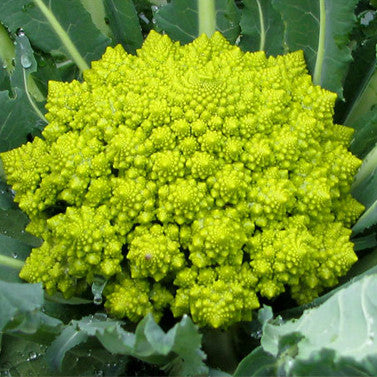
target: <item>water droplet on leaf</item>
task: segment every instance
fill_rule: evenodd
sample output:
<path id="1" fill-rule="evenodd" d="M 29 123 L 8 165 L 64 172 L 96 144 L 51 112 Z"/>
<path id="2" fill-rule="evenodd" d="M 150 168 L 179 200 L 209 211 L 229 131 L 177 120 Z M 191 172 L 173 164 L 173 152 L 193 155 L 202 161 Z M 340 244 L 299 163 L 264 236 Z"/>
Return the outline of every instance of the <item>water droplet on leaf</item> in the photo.
<path id="1" fill-rule="evenodd" d="M 156 5 L 152 5 L 151 8 L 152 12 L 157 12 L 159 9 L 160 8 Z"/>
<path id="2" fill-rule="evenodd" d="M 31 67 L 32 63 L 32 61 L 30 57 L 26 54 L 22 54 L 20 59 L 22 67 L 26 69 Z"/>
<path id="3" fill-rule="evenodd" d="M 100 305 L 102 302 L 102 295 L 100 294 L 96 295 L 95 295 L 93 299 L 93 303 L 97 305 Z"/>
<path id="4" fill-rule="evenodd" d="M 18 254 L 15 252 L 13 252 L 12 255 L 13 258 L 16 259 L 18 258 Z"/>
<path id="5" fill-rule="evenodd" d="M 31 351 L 29 354 L 29 356 L 27 360 L 28 361 L 32 361 L 36 359 L 37 359 L 38 355 L 35 351 Z"/>

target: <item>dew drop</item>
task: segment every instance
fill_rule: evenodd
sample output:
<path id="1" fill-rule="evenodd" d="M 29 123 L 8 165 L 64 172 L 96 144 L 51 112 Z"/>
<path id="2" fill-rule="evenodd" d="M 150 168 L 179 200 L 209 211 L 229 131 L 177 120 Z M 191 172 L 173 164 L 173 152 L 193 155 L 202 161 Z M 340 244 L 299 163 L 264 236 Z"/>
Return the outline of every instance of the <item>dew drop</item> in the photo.
<path id="1" fill-rule="evenodd" d="M 27 360 L 28 361 L 32 361 L 37 359 L 38 355 L 35 351 L 31 351 L 29 354 L 29 356 Z"/>
<path id="2" fill-rule="evenodd" d="M 95 295 L 93 299 L 93 303 L 96 305 L 98 305 L 102 304 L 102 295 L 100 294 L 96 294 L 98 295 Z"/>
<path id="3" fill-rule="evenodd" d="M 104 371 L 102 370 L 97 370 L 95 371 L 94 372 L 94 376 L 100 377 L 104 375 Z"/>
<path id="4" fill-rule="evenodd" d="M 6 69 L 7 68 L 7 64 L 5 62 L 2 67 L 4 68 L 2 69 Z"/>
<path id="5" fill-rule="evenodd" d="M 154 18 L 152 18 L 152 23 L 155 24 L 157 23 L 157 20 Z"/>
<path id="6" fill-rule="evenodd" d="M 160 8 L 156 5 L 152 5 L 151 8 L 152 12 L 157 12 L 159 9 Z"/>
<path id="7" fill-rule="evenodd" d="M 13 258 L 16 259 L 18 258 L 18 254 L 15 252 L 13 252 L 12 255 Z"/>
<path id="8" fill-rule="evenodd" d="M 28 55 L 26 54 L 22 54 L 20 59 L 22 67 L 26 69 L 31 67 L 32 63 L 32 61 Z"/>
<path id="9" fill-rule="evenodd" d="M 143 12 L 142 12 L 140 13 L 139 14 L 139 18 L 147 24 L 151 23 L 150 22 L 148 18 L 147 18 Z"/>
<path id="10" fill-rule="evenodd" d="M 260 339 L 262 336 L 262 330 L 258 330 L 256 331 L 255 331 L 251 333 L 251 337 L 255 338 L 256 339 Z"/>
<path id="11" fill-rule="evenodd" d="M 25 33 L 23 28 L 19 28 L 18 30 L 17 28 L 16 34 L 18 37 L 22 37 L 25 36 Z"/>

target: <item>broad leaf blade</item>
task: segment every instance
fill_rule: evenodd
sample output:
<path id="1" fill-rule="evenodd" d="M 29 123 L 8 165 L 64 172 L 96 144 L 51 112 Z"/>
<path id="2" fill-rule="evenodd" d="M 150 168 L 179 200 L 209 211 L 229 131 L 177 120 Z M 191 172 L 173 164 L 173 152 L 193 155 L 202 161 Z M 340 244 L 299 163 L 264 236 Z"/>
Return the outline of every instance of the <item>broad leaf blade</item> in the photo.
<path id="1" fill-rule="evenodd" d="M 377 339 L 375 337 L 377 330 L 377 323 L 374 319 L 377 315 L 377 299 L 375 294 L 377 287 L 377 274 L 367 275 L 367 276 L 340 290 L 319 307 L 305 311 L 299 319 L 288 321 L 282 324 L 277 324 L 270 322 L 265 324 L 261 343 L 264 350 L 274 355 L 278 354 L 279 339 L 288 334 L 299 331 L 304 337 L 298 344 L 298 351 L 296 359 L 305 360 L 309 358 L 312 353 L 323 348 L 334 350 L 338 357 L 351 357 L 358 362 L 364 358 L 375 353 Z"/>
<path id="2" fill-rule="evenodd" d="M 264 351 L 262 347 L 258 347 L 253 351 L 240 362 L 233 376 L 235 377 L 248 376 L 271 376 L 275 375 L 276 363 L 276 358 L 270 354 Z"/>
<path id="3" fill-rule="evenodd" d="M 157 27 L 166 32 L 173 40 L 177 40 L 184 44 L 188 43 L 198 37 L 198 11 L 197 0 L 188 0 L 184 1 L 178 0 L 173 0 L 155 11 L 154 16 Z M 222 33 L 231 43 L 234 43 L 239 35 L 239 25 L 240 13 L 234 2 L 229 0 L 216 0 L 216 29 Z"/>
<path id="4" fill-rule="evenodd" d="M 72 321 L 51 345 L 47 352 L 47 357 L 50 365 L 54 368 L 61 368 L 66 352 L 77 345 L 85 342 L 89 339 L 97 339 L 107 350 L 113 354 L 129 355 L 144 361 L 155 364 L 161 367 L 174 365 L 173 371 L 175 375 L 190 375 L 205 374 L 208 370 L 203 361 L 205 355 L 201 350 L 201 336 L 198 332 L 197 328 L 187 316 L 166 333 L 157 325 L 151 315 L 144 318 L 137 327 L 135 334 L 125 331 L 121 326 L 122 322 L 109 319 L 103 313 L 92 316 L 87 316 L 78 321 Z"/>
<path id="5" fill-rule="evenodd" d="M 0 310 L 0 331 L 5 333 L 30 334 L 34 334 L 42 327 L 44 331 L 55 333 L 58 328 L 62 325 L 61 321 L 46 315 L 41 311 L 44 302 L 43 297 L 43 291 L 40 284 L 28 284 L 12 283 L 0 281 L 0 299 L 1 303 Z"/>
<path id="6" fill-rule="evenodd" d="M 286 26 L 285 33 L 285 42 L 290 51 L 302 49 L 304 51 L 309 70 L 313 76 L 318 71 L 318 77 L 314 77 L 316 84 L 320 85 L 324 88 L 337 93 L 340 98 L 343 98 L 343 81 L 348 69 L 349 65 L 352 60 L 351 51 L 349 47 L 349 35 L 353 28 L 356 22 L 354 10 L 358 0 L 324 0 L 325 12 L 325 21 L 320 14 L 320 0 L 272 0 L 273 7 L 280 12 Z M 324 36 L 324 42 L 323 46 L 319 48 L 319 43 L 320 29 Z"/>
<path id="7" fill-rule="evenodd" d="M 33 45 L 42 51 L 47 52 L 55 56 L 59 56 L 70 57 L 67 51 L 64 47 L 61 40 L 34 2 L 27 0 L 4 0 L 0 2 L 0 20 L 13 32 L 22 27 Z M 104 35 L 95 27 L 89 14 L 82 5 L 79 0 L 67 0 L 63 1 L 44 1 L 68 35 L 87 63 L 97 59 L 103 54 L 106 46 L 110 44 L 110 39 Z"/>
<path id="8" fill-rule="evenodd" d="M 243 0 L 244 8 L 242 12 L 240 25 L 242 33 L 242 38 L 239 47 L 246 51 L 255 51 L 264 50 L 269 55 L 275 55 L 282 54 L 284 51 L 283 43 L 284 29 L 284 25 L 280 15 L 272 6 L 271 0 Z"/>
<path id="9" fill-rule="evenodd" d="M 76 346 L 84 342 L 88 339 L 88 335 L 84 332 L 80 331 L 76 329 L 72 326 L 67 326 L 60 334 L 52 343 L 48 349 L 46 353 L 46 359 L 52 369 L 58 370 L 62 370 L 62 363 L 66 353 L 67 352 Z"/>
<path id="10" fill-rule="evenodd" d="M 114 42 L 117 44 L 122 44 L 126 51 L 134 54 L 136 50 L 142 46 L 143 38 L 139 21 L 133 2 L 130 0 L 104 0 L 106 12 L 110 27 L 114 36 Z"/>

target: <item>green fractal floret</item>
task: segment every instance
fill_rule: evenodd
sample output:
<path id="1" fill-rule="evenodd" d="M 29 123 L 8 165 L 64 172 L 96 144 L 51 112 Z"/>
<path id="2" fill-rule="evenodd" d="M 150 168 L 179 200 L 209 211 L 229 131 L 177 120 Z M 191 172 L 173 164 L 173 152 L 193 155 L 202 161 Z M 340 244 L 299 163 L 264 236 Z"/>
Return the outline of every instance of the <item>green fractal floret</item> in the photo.
<path id="1" fill-rule="evenodd" d="M 120 45 L 106 50 L 102 58 L 85 71 L 83 82 L 50 82 L 46 117 L 49 122 L 40 138 L 1 155 L 8 182 L 15 191 L 15 200 L 31 220 L 26 230 L 45 240 L 41 247 L 33 249 L 19 276 L 30 282 L 42 282 L 48 293 L 62 291 L 65 297 L 83 293 L 99 275 L 109 280 L 104 292 L 106 309 L 112 316 L 137 321 L 150 312 L 158 319 L 169 309 L 176 318 L 188 313 L 199 326 L 226 327 L 236 322 L 250 320 L 261 299 L 272 299 L 288 289 L 298 303 L 309 302 L 325 289 L 335 285 L 357 259 L 350 241 L 350 227 L 363 211 L 363 206 L 350 196 L 350 186 L 361 161 L 346 150 L 352 137 L 352 129 L 332 123 L 335 94 L 313 85 L 307 71 L 302 51 L 267 58 L 263 52 L 244 53 L 217 32 L 210 39 L 203 35 L 184 47 L 152 31 L 136 56 L 127 54 Z"/>

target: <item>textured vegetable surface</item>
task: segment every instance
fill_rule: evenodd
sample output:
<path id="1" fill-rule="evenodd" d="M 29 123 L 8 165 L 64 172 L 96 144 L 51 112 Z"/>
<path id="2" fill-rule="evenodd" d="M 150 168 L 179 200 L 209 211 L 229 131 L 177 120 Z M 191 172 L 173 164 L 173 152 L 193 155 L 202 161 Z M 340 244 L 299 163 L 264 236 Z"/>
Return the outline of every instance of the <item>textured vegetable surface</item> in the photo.
<path id="1" fill-rule="evenodd" d="M 46 117 L 49 122 L 40 138 L 1 155 L 8 182 L 16 192 L 15 199 L 32 220 L 26 230 L 44 240 L 43 245 L 33 250 L 21 272 L 21 277 L 30 282 L 42 282 L 49 294 L 59 290 L 67 297 L 83 292 L 99 275 L 110 280 L 105 291 L 107 312 L 117 317 L 138 321 L 150 311 L 158 319 L 168 307 L 176 318 L 188 313 L 201 326 L 223 327 L 242 320 L 249 320 L 261 297 L 272 299 L 288 289 L 298 303 L 310 302 L 325 288 L 335 285 L 357 259 L 349 239 L 351 226 L 364 209 L 351 195 L 350 186 L 361 161 L 346 150 L 354 130 L 333 123 L 332 116 L 336 95 L 312 84 L 301 51 L 267 59 L 264 52 L 244 53 L 217 33 L 210 39 L 204 35 L 184 47 L 152 31 L 136 55 L 128 55 L 120 45 L 108 49 L 102 58 L 84 72 L 84 82 L 50 82 Z"/>

